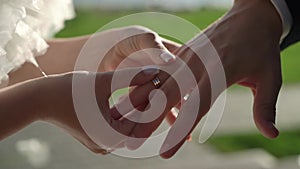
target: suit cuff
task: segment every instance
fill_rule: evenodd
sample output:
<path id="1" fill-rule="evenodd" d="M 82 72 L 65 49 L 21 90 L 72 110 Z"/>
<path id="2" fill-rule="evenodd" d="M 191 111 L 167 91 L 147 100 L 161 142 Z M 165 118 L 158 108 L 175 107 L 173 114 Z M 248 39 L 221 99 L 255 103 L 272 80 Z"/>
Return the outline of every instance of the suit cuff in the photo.
<path id="1" fill-rule="evenodd" d="M 284 40 L 289 33 L 291 29 L 293 22 L 293 20 L 290 12 L 286 2 L 285 0 L 271 0 L 272 3 L 276 10 L 280 16 L 282 22 L 282 26 L 283 30 L 280 41 L 280 43 Z"/>

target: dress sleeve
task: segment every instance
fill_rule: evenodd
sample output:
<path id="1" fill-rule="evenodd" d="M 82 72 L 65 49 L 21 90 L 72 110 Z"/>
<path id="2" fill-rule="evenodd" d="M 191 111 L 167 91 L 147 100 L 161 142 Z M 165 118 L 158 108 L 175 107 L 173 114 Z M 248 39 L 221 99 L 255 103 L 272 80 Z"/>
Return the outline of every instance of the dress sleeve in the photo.
<path id="1" fill-rule="evenodd" d="M 293 24 L 290 33 L 288 35 L 284 40 L 281 45 L 281 50 L 282 50 L 295 43 L 300 41 L 300 17 L 299 2 L 295 0 L 286 0 L 286 2 L 287 4 L 293 19 Z"/>
<path id="2" fill-rule="evenodd" d="M 45 40 L 51 37 L 63 28 L 65 20 L 72 19 L 75 15 L 72 0 L 1 0 L 0 3 L 0 84 L 8 78 L 8 73 L 20 67 L 24 62 L 31 62 L 37 66 L 37 63 L 34 57 L 44 54 L 46 51 L 48 46 Z"/>

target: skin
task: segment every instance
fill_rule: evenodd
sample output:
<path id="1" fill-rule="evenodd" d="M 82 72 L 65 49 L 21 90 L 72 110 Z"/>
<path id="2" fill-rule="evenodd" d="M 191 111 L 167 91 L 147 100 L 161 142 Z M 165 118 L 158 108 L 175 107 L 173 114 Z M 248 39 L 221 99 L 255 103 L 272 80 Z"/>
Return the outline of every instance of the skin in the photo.
<path id="1" fill-rule="evenodd" d="M 279 43 L 282 32 L 282 24 L 279 15 L 269 0 L 235 0 L 232 8 L 221 18 L 207 28 L 203 32 L 209 39 L 218 53 L 223 65 L 226 76 L 226 88 L 219 91 L 218 95 L 232 85 L 237 84 L 248 87 L 253 91 L 254 98 L 253 111 L 253 116 L 256 126 L 263 135 L 269 138 L 273 138 L 277 137 L 279 133 L 275 126 L 276 106 L 277 97 L 282 83 L 280 53 Z M 190 86 L 193 91 L 188 100 L 197 100 L 196 93 L 201 90 L 200 100 L 201 101 L 198 114 L 192 128 L 183 134 L 185 135 L 176 145 L 169 147 L 175 135 L 181 134 L 179 130 L 185 127 L 185 119 L 189 117 L 189 105 L 183 104 L 178 117 L 168 134 L 161 149 L 161 156 L 164 158 L 171 158 L 180 148 L 184 144 L 185 140 L 206 113 L 207 113 L 217 97 L 212 98 L 211 93 L 211 86 L 208 74 L 202 62 L 195 53 L 204 53 L 206 48 L 201 42 L 202 33 L 174 52 L 178 56 L 183 59 L 193 73 L 197 82 L 197 86 Z M 150 137 L 153 131 L 159 126 L 169 110 L 181 101 L 181 97 L 176 86 L 176 82 L 165 74 L 161 72 L 158 76 L 163 84 L 160 88 L 165 94 L 168 102 L 164 111 L 159 118 L 149 123 L 138 123 L 130 135 L 140 138 L 146 138 Z M 148 100 L 142 98 L 136 93 L 146 93 L 154 89 L 150 82 L 137 88 L 130 93 L 130 99 L 137 108 Z M 214 70 L 214 62 L 208 55 L 207 59 L 211 70 Z M 143 142 L 128 146 L 134 149 L 138 148 Z M 172 76 L 180 75 L 183 70 L 179 68 Z M 196 48 L 196 52 L 190 50 L 191 47 Z M 176 63 L 172 63 L 177 67 Z M 113 114 L 118 113 L 114 111 Z M 122 105 L 123 103 L 117 103 Z"/>
<path id="2" fill-rule="evenodd" d="M 120 74 L 120 76 L 125 76 L 130 72 L 142 71 L 142 68 L 134 68 L 130 69 L 125 69 L 113 72 L 95 73 L 82 71 L 63 74 L 52 75 L 46 78 L 37 78 L 25 81 L 0 90 L 1 123 L 0 136 L 0 140 L 1 140 L 23 128 L 33 122 L 39 120 L 48 122 L 61 128 L 65 131 L 70 134 L 80 142 L 92 151 L 96 153 L 106 153 L 105 150 L 100 147 L 89 138 L 82 128 L 79 122 L 73 105 L 72 92 L 72 78 L 75 76 L 81 79 L 82 85 L 91 78 L 95 78 L 97 93 L 101 94 L 97 100 L 99 103 L 106 103 L 111 94 L 110 85 L 112 77 L 116 74 Z M 132 81 L 132 86 L 141 85 L 154 78 L 155 71 L 150 74 L 139 73 Z M 103 114 L 113 127 L 120 129 L 126 128 L 126 126 L 118 125 L 118 122 L 111 121 L 109 111 L 102 111 Z M 103 109 L 109 109 L 108 105 L 104 105 Z M 15 106 L 17 102 L 19 106 Z"/>
<path id="3" fill-rule="evenodd" d="M 75 76 L 80 78 L 83 84 L 87 80 L 91 78 L 95 78 L 96 91 L 98 104 L 103 113 L 103 115 L 113 128 L 121 130 L 125 133 L 132 130 L 129 125 L 118 120 L 112 119 L 108 102 L 111 92 L 111 79 L 116 74 L 126 78 L 127 73 L 139 71 L 140 73 L 132 80 L 131 85 L 135 86 L 144 84 L 154 78 L 158 71 L 154 69 L 148 70 L 148 73 L 143 73 L 142 68 L 137 68 L 153 62 L 155 60 L 155 64 L 164 63 L 163 60 L 159 60 L 159 55 L 152 55 L 148 53 L 144 53 L 142 61 L 138 64 L 129 62 L 128 67 L 136 66 L 134 68 L 118 70 L 112 72 L 119 64 L 131 54 L 142 49 L 149 48 L 153 48 L 157 49 L 161 52 L 167 52 L 166 47 L 174 50 L 174 44 L 166 40 L 158 39 L 158 35 L 152 31 L 146 28 L 137 26 L 131 26 L 98 33 L 95 36 L 100 44 L 98 49 L 105 50 L 100 47 L 112 39 L 118 39 L 130 32 L 136 34 L 119 42 L 105 55 L 103 60 L 98 69 L 98 73 L 82 71 L 73 71 L 76 60 L 83 46 L 90 37 L 88 36 L 65 39 L 58 39 L 49 41 L 49 47 L 46 53 L 42 56 L 37 57 L 38 64 L 49 77 L 43 77 L 39 69 L 29 63 L 26 63 L 16 71 L 9 73 L 10 79 L 8 86 L 0 89 L 0 140 L 9 136 L 35 121 L 45 121 L 55 125 L 61 128 L 72 136 L 93 152 L 104 154 L 108 152 L 100 147 L 91 140 L 82 128 L 79 122 L 73 105 L 72 92 L 72 78 Z M 127 87 L 121 81 L 119 87 Z"/>
<path id="4" fill-rule="evenodd" d="M 74 70 L 75 63 L 82 48 L 92 35 L 96 39 L 99 44 L 106 44 L 109 39 L 115 39 L 119 40 L 130 32 L 135 35 L 125 39 L 116 44 L 105 56 L 98 68 L 98 72 L 112 71 L 125 59 L 132 53 L 148 48 L 152 48 L 159 49 L 163 51 L 169 50 L 172 51 L 177 49 L 178 45 L 174 42 L 159 38 L 157 34 L 151 30 L 141 26 L 130 26 L 106 31 L 90 35 L 80 37 L 60 39 L 55 39 L 48 41 L 49 48 L 45 54 L 36 58 L 37 61 L 42 70 L 48 75 L 70 72 Z M 40 70 L 36 68 L 33 64 L 26 62 L 20 68 L 14 71 L 9 74 L 9 85 L 11 85 L 27 80 L 43 76 Z M 150 54 L 146 54 L 136 63 L 132 63 L 126 67 L 135 66 L 144 66 L 148 64 L 154 64 L 152 58 L 158 56 L 153 56 Z M 106 50 L 103 45 L 99 45 L 99 51 Z M 155 64 L 163 64 L 163 61 L 158 58 L 154 58 L 159 61 Z"/>

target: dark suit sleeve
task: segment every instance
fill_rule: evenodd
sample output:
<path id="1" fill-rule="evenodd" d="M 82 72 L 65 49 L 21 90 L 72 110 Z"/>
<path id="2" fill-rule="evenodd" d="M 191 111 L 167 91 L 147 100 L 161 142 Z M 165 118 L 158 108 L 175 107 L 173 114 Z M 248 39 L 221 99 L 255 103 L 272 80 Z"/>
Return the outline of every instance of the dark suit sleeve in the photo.
<path id="1" fill-rule="evenodd" d="M 293 24 L 290 32 L 286 38 L 285 38 L 281 44 L 281 50 L 282 50 L 291 45 L 299 41 L 300 41 L 300 11 L 299 0 L 286 0 L 286 2 L 291 13 L 293 20 Z"/>

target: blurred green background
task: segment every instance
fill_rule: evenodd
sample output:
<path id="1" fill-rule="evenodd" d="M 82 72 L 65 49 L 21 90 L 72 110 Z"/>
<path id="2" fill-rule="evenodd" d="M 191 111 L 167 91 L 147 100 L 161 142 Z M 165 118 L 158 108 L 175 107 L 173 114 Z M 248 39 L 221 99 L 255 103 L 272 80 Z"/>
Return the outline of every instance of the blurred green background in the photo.
<path id="1" fill-rule="evenodd" d="M 117 11 L 119 10 L 112 11 L 90 10 L 77 10 L 77 16 L 75 19 L 66 22 L 66 27 L 62 31 L 57 34 L 57 37 L 70 37 L 83 35 L 90 34 L 95 32 L 104 25 L 116 19 L 129 14 L 140 12 L 145 12 L 143 11 L 123 11 L 125 10 Z M 290 47 L 282 52 L 282 64 L 283 80 L 285 84 L 296 83 L 300 83 L 300 78 L 299 74 L 300 70 L 300 59 L 299 55 L 300 49 L 300 43 Z M 167 12 L 183 18 L 189 21 L 203 30 L 205 28 L 210 24 L 216 20 L 226 12 L 226 10 L 204 9 L 199 10 L 179 12 Z"/>
<path id="2" fill-rule="evenodd" d="M 256 133 L 248 133 L 241 135 L 226 135 L 213 137 L 209 142 L 218 149 L 225 152 L 229 152 L 248 149 L 251 148 L 263 148 L 277 157 L 284 157 L 286 156 L 300 154 L 300 131 L 296 129 L 293 131 L 283 131 L 278 139 L 271 141 Z M 77 17 L 71 21 L 67 21 L 65 29 L 58 33 L 56 37 L 70 37 L 84 35 L 93 33 L 106 24 L 118 18 L 126 15 L 144 11 L 128 11 L 124 10 L 118 11 L 86 10 L 77 10 Z M 299 57 L 300 49 L 300 43 L 288 48 L 282 52 L 282 64 L 283 80 L 285 84 L 295 84 L 300 82 L 300 55 Z M 167 12 L 188 20 L 201 29 L 203 29 L 223 15 L 227 10 L 203 9 L 199 10 L 179 12 Z"/>

